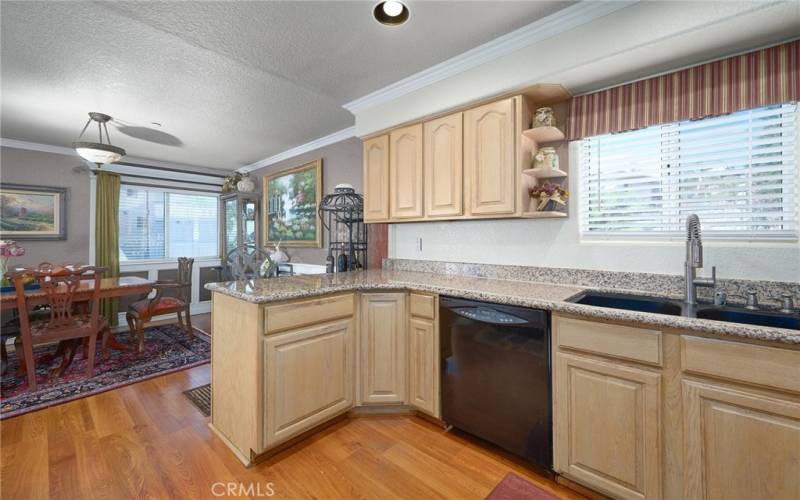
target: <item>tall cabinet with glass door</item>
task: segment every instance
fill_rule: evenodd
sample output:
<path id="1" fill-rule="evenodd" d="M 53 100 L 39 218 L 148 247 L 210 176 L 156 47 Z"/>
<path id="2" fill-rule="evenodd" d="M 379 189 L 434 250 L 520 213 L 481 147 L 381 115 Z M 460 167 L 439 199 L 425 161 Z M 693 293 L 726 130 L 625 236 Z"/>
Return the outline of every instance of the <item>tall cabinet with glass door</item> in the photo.
<path id="1" fill-rule="evenodd" d="M 252 245 L 260 248 L 259 211 L 259 193 L 245 193 L 237 192 L 222 195 L 220 206 L 222 213 L 222 220 L 221 229 L 222 233 L 223 259 L 233 250 L 244 245 Z"/>

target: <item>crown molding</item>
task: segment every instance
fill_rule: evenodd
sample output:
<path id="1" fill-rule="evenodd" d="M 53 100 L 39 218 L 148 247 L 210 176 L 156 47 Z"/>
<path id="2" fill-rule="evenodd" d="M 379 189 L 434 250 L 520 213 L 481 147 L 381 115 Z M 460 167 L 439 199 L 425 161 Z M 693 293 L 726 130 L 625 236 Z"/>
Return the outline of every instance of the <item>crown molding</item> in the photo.
<path id="1" fill-rule="evenodd" d="M 557 35 L 637 3 L 640 0 L 623 0 L 621 1 L 582 1 L 575 5 L 566 8 L 447 60 L 343 105 L 343 107 L 354 115 L 364 110 L 387 102 L 511 53 L 537 42 Z"/>
<path id="2" fill-rule="evenodd" d="M 355 126 L 347 128 L 282 152 L 267 158 L 239 168 L 238 171 L 243 172 L 250 172 L 279 162 L 322 147 L 355 137 Z"/>
<path id="3" fill-rule="evenodd" d="M 78 156 L 75 150 L 71 148 L 31 142 L 12 139 L 0 138 L 0 146 L 5 147 L 27 150 L 45 152 L 77 157 Z"/>

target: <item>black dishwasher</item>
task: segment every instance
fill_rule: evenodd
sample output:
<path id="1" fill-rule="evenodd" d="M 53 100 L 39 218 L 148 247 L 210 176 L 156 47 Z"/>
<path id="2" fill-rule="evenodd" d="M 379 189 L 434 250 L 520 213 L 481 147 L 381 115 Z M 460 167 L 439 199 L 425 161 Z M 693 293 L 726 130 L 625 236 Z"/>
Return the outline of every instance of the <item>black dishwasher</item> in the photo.
<path id="1" fill-rule="evenodd" d="M 492 443 L 546 470 L 552 470 L 550 329 L 548 312 L 540 310 L 446 297 L 440 297 L 440 328 L 441 348 L 442 418 L 446 423 Z"/>

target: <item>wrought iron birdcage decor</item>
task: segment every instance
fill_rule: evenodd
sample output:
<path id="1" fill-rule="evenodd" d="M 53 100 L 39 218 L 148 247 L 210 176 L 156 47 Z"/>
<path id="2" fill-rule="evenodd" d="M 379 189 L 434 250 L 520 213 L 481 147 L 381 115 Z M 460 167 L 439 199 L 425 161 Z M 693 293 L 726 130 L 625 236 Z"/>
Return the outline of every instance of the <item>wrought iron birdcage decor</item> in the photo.
<path id="1" fill-rule="evenodd" d="M 326 260 L 328 272 L 340 272 L 367 268 L 367 235 L 366 226 L 363 221 L 363 197 L 355 192 L 354 188 L 348 184 L 340 184 L 335 187 L 333 194 L 325 195 L 318 208 L 323 225 L 328 233 L 328 254 Z"/>

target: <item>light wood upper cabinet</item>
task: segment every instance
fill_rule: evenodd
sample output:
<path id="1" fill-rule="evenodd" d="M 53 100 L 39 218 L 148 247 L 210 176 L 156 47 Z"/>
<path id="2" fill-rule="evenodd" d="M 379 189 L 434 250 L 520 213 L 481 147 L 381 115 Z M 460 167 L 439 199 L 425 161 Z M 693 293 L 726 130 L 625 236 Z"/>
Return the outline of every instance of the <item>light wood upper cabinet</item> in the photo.
<path id="1" fill-rule="evenodd" d="M 354 403 L 354 349 L 353 319 L 349 318 L 264 337 L 265 392 L 264 397 L 265 412 L 263 437 L 265 449 L 299 434 L 352 407 Z"/>
<path id="2" fill-rule="evenodd" d="M 361 320 L 359 336 L 360 350 L 360 369 L 361 401 L 365 403 L 404 403 L 406 399 L 406 380 L 407 368 L 406 364 L 407 340 L 406 302 L 404 293 L 369 293 L 361 295 L 361 306 L 360 310 Z"/>
<path id="3" fill-rule="evenodd" d="M 386 134 L 363 141 L 363 168 L 364 190 L 364 217 L 367 222 L 386 221 L 389 217 L 389 136 Z"/>
<path id="4" fill-rule="evenodd" d="M 516 146 L 514 108 L 514 97 L 467 110 L 464 114 L 464 164 L 469 195 L 469 214 L 482 215 L 514 214 L 515 210 L 517 175 L 515 156 Z"/>
<path id="5" fill-rule="evenodd" d="M 800 499 L 800 402 L 795 398 L 765 395 L 745 388 L 730 388 L 711 383 L 683 380 L 684 438 L 684 498 L 691 499 L 761 500 Z"/>
<path id="6" fill-rule="evenodd" d="M 554 377 L 554 460 L 556 470 L 592 488 L 617 498 L 634 499 L 656 499 L 661 497 L 661 432 L 660 411 L 661 375 L 649 371 L 587 357 L 557 352 L 555 356 Z"/>
<path id="7" fill-rule="evenodd" d="M 463 112 L 429 121 L 424 123 L 424 171 L 425 213 L 426 217 L 458 216 L 463 213 L 462 195 L 463 191 Z"/>
<path id="8" fill-rule="evenodd" d="M 390 217 L 394 219 L 417 218 L 423 216 L 423 128 L 421 123 L 391 131 L 389 135 L 389 163 L 390 181 L 389 185 Z"/>

